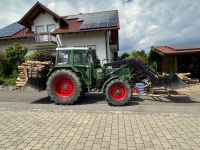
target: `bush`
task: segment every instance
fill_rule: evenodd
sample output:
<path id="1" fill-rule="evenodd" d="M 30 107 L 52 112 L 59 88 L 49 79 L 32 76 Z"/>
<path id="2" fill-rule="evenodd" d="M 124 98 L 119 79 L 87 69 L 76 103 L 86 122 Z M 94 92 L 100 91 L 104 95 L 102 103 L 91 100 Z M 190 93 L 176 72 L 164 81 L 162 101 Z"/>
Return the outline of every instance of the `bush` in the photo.
<path id="1" fill-rule="evenodd" d="M 26 61 L 30 60 L 33 61 L 50 61 L 54 62 L 55 60 L 55 54 L 42 52 L 34 51 L 29 53 L 28 53 L 26 57 L 25 58 Z"/>
<path id="2" fill-rule="evenodd" d="M 55 55 L 51 54 L 52 53 L 45 54 L 41 52 L 40 54 L 39 52 L 33 60 L 38 61 L 50 61 L 54 62 L 55 60 Z"/>
<path id="3" fill-rule="evenodd" d="M 39 52 L 35 51 L 30 51 L 26 54 L 25 59 L 25 61 L 31 61 L 36 60 L 34 59 L 38 56 L 36 55 L 39 55 Z"/>
<path id="4" fill-rule="evenodd" d="M 6 86 L 11 85 L 15 85 L 16 83 L 16 77 L 11 77 L 7 78 L 3 77 L 0 77 L 0 85 L 5 85 Z"/>
<path id="5" fill-rule="evenodd" d="M 3 59 L 1 65 L 2 63 L 2 75 L 5 77 L 15 77 L 17 75 L 18 71 L 18 66 L 25 61 L 24 56 L 25 56 L 27 52 L 27 48 L 24 47 L 17 43 L 15 43 L 13 44 L 6 49 L 5 57 Z"/>
<path id="6" fill-rule="evenodd" d="M 154 48 L 152 46 L 148 56 L 148 61 L 149 67 L 156 71 L 160 72 L 161 70 L 161 65 L 162 55 L 156 52 Z"/>
<path id="7" fill-rule="evenodd" d="M 3 74 L 3 60 L 5 56 L 3 56 L 5 55 L 0 53 L 0 76 L 4 75 Z"/>
<path id="8" fill-rule="evenodd" d="M 149 69 L 155 72 L 157 71 L 157 63 L 155 61 L 150 64 L 148 66 Z"/>

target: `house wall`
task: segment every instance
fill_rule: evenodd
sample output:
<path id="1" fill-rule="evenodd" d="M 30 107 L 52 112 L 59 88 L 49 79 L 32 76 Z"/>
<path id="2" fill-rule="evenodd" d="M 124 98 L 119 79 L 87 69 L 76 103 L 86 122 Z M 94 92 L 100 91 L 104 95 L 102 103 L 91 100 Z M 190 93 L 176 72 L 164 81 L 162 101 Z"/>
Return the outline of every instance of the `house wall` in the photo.
<path id="1" fill-rule="evenodd" d="M 95 45 L 96 47 L 96 52 L 98 57 L 101 61 L 105 59 L 106 59 L 106 45 L 105 32 L 96 31 L 96 32 L 78 33 L 69 34 L 65 35 L 60 35 L 60 36 L 63 46 L 70 47 L 77 46 L 82 46 Z M 108 45 L 108 59 L 112 60 L 111 59 L 110 49 Z M 109 40 L 108 41 L 109 43 Z"/>
<path id="2" fill-rule="evenodd" d="M 24 39 L 20 39 L 6 40 L 1 40 L 0 43 L 0 53 L 6 52 L 5 51 L 6 47 L 7 48 L 14 43 L 18 43 L 24 46 L 25 47 L 29 48 L 30 47 L 29 40 L 26 38 L 22 38 Z"/>
<path id="3" fill-rule="evenodd" d="M 52 16 L 48 13 L 43 13 L 45 14 L 41 13 L 33 22 L 33 24 L 31 28 L 33 29 L 31 30 L 35 32 L 36 29 L 34 28 L 37 26 L 44 25 L 44 32 L 47 32 L 47 25 L 51 24 L 55 24 L 56 28 L 59 28 L 59 24 L 56 22 L 55 21 Z"/>

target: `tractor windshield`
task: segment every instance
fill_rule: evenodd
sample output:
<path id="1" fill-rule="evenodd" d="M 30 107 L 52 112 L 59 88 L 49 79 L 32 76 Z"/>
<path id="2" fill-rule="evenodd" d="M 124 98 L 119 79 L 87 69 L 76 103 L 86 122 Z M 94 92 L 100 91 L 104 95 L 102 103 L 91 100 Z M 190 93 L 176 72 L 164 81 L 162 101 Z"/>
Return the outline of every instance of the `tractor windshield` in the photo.
<path id="1" fill-rule="evenodd" d="M 67 64 L 71 64 L 70 55 L 71 57 L 71 51 L 67 50 L 60 50 L 58 53 L 58 59 L 57 57 L 58 65 Z"/>

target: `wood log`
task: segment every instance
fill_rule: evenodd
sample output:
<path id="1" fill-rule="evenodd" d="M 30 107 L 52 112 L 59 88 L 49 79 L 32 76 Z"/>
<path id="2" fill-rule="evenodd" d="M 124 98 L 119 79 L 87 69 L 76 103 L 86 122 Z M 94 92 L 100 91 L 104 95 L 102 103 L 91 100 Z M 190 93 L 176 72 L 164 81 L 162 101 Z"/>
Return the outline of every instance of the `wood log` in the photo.
<path id="1" fill-rule="evenodd" d="M 42 75 L 42 73 L 44 69 L 48 69 L 49 66 L 53 64 L 51 61 L 43 61 L 45 62 L 37 61 L 28 61 L 24 63 L 23 63 L 19 66 L 18 67 L 19 74 L 16 82 L 16 87 L 20 87 L 22 89 L 24 88 L 29 77 L 29 69 L 32 68 L 31 72 L 31 76 L 36 78 L 40 78 Z"/>

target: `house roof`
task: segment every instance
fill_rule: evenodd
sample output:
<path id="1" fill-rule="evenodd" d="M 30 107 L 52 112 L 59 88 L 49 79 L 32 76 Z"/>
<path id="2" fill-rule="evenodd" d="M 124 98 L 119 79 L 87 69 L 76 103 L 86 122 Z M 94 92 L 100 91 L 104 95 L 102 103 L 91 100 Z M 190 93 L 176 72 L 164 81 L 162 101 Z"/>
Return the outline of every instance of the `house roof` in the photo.
<path id="1" fill-rule="evenodd" d="M 57 22 L 64 21 L 64 19 L 57 14 L 46 7 L 39 2 L 37 2 L 20 20 L 19 23 L 20 24 L 29 28 L 30 28 L 33 21 L 36 17 L 42 13 L 48 12 L 49 14 L 53 16 L 54 20 Z"/>
<path id="2" fill-rule="evenodd" d="M 158 52 L 164 55 L 176 55 L 189 54 L 200 53 L 200 48 L 194 48 L 180 49 L 181 48 L 177 49 L 171 47 L 165 46 L 153 46 L 154 49 Z"/>
<path id="3" fill-rule="evenodd" d="M 55 30 L 51 34 L 63 33 L 61 34 L 68 33 L 80 32 L 93 31 L 112 30 L 116 30 L 119 29 L 119 23 L 118 12 L 117 10 L 98 12 L 81 14 L 64 16 L 60 16 L 43 5 L 39 2 L 37 2 L 20 20 L 17 24 L 21 27 L 20 30 L 14 30 L 17 32 L 12 32 L 12 34 L 8 35 L 1 34 L 7 32 L 8 29 L 9 31 L 10 25 L 1 29 L 0 28 L 0 40 L 4 39 L 17 38 L 31 36 L 35 34 L 31 31 L 31 25 L 33 21 L 36 17 L 42 13 L 48 12 L 48 13 L 52 15 L 55 21 L 60 23 L 60 28 Z"/>
<path id="4" fill-rule="evenodd" d="M 14 23 L 13 23 L 1 29 L 0 30 L 0 37 L 8 37 L 12 36 L 25 28 L 25 27 L 20 24 L 16 22 Z"/>

